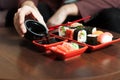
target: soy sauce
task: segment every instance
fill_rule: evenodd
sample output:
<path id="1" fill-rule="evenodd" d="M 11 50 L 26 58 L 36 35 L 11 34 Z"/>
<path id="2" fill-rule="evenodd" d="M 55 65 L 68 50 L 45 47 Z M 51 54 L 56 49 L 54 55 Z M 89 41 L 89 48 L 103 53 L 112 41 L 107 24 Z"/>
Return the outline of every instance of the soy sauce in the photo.
<path id="1" fill-rule="evenodd" d="M 41 41 L 40 39 L 38 43 L 41 44 L 50 44 L 62 41 L 63 40 L 55 37 L 52 37 L 48 34 L 45 36 L 44 37 Z"/>
<path id="2" fill-rule="evenodd" d="M 46 42 L 47 44 L 51 43 L 49 41 L 49 35 L 47 34 L 45 34 Z"/>

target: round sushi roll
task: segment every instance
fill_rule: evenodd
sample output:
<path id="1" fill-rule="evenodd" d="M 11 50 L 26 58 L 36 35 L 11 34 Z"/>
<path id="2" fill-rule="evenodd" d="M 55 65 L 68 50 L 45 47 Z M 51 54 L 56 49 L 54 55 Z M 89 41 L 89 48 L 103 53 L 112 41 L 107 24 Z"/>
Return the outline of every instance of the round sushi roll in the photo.
<path id="1" fill-rule="evenodd" d="M 93 34 L 89 34 L 87 35 L 87 39 L 86 43 L 92 45 L 96 45 L 100 43 L 97 41 L 97 35 Z"/>
<path id="2" fill-rule="evenodd" d="M 66 30 L 69 29 L 67 26 L 60 26 L 58 30 L 59 36 L 64 37 L 66 33 Z"/>
<path id="3" fill-rule="evenodd" d="M 75 31 L 74 29 L 73 38 L 73 39 L 78 41 L 79 42 L 83 43 L 86 42 L 87 38 L 87 34 L 86 30 L 76 29 Z"/>
<path id="4" fill-rule="evenodd" d="M 87 34 L 92 34 L 97 31 L 97 28 L 95 27 L 91 27 L 87 26 L 84 28 L 87 32 Z"/>
<path id="5" fill-rule="evenodd" d="M 112 41 L 113 35 L 109 32 L 104 32 L 104 33 L 100 35 L 97 37 L 97 41 L 101 43 L 104 43 Z"/>
<path id="6" fill-rule="evenodd" d="M 72 29 L 83 29 L 84 27 L 82 23 L 79 23 L 75 22 L 77 23 L 72 23 L 69 28 Z"/>
<path id="7" fill-rule="evenodd" d="M 79 23 L 75 22 L 77 23 L 73 23 L 69 26 L 72 27 L 83 26 L 83 24 L 81 23 Z"/>

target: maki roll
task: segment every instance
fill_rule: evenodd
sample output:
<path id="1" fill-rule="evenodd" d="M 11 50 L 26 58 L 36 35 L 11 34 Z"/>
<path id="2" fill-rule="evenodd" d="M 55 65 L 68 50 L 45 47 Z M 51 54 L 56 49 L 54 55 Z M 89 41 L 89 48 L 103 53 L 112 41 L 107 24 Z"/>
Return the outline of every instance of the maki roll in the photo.
<path id="1" fill-rule="evenodd" d="M 85 28 L 83 24 L 79 23 L 72 23 L 70 26 L 71 29 L 84 29 Z"/>
<path id="2" fill-rule="evenodd" d="M 77 23 L 73 23 L 69 26 L 74 27 L 81 26 L 82 28 L 83 24 L 76 22 Z"/>
<path id="3" fill-rule="evenodd" d="M 84 30 L 79 29 L 75 29 L 77 30 L 74 30 L 73 37 L 73 39 L 79 41 L 77 42 L 82 42 L 80 43 L 86 42 L 87 38 L 87 34 L 86 30 L 82 29 Z"/>
<path id="4" fill-rule="evenodd" d="M 66 31 L 66 30 L 70 28 L 66 26 L 60 26 L 58 30 L 59 36 L 64 37 L 65 37 Z"/>
<path id="5" fill-rule="evenodd" d="M 100 43 L 97 41 L 97 35 L 93 34 L 89 34 L 87 35 L 87 39 L 86 43 L 92 45 L 96 45 Z"/>
<path id="6" fill-rule="evenodd" d="M 87 26 L 83 28 L 86 30 L 87 34 L 92 34 L 97 31 L 97 28 L 95 27 L 91 27 Z"/>
<path id="7" fill-rule="evenodd" d="M 65 37 L 72 39 L 73 39 L 73 34 L 75 29 L 67 29 L 65 33 Z"/>

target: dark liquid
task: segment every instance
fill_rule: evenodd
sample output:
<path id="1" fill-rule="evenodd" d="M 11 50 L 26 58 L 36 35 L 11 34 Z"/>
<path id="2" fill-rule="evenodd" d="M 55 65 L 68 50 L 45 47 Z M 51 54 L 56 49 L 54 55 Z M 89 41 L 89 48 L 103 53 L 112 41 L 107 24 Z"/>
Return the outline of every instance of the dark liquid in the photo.
<path id="1" fill-rule="evenodd" d="M 45 39 L 39 41 L 38 43 L 43 44 L 51 44 L 57 42 L 63 41 L 64 40 L 54 37 L 49 36 L 51 35 L 47 35 L 46 34 Z"/>
<path id="2" fill-rule="evenodd" d="M 51 43 L 49 41 L 49 35 L 47 34 L 45 34 L 46 42 L 47 44 Z"/>

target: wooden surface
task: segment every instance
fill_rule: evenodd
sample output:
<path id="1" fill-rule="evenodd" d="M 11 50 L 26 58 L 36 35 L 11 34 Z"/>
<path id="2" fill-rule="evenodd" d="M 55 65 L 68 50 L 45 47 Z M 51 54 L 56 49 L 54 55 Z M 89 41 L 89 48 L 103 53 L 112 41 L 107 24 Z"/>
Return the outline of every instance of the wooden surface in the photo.
<path id="1" fill-rule="evenodd" d="M 113 44 L 105 48 L 89 53 L 85 53 L 79 57 L 76 58 L 68 61 L 57 61 L 43 55 L 43 53 L 40 53 L 39 50 L 28 41 L 23 39 L 20 37 L 18 35 L 14 29 L 15 28 L 7 28 L 1 27 L 0 30 L 0 79 L 11 80 L 119 80 L 120 78 L 120 42 Z"/>

